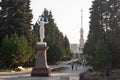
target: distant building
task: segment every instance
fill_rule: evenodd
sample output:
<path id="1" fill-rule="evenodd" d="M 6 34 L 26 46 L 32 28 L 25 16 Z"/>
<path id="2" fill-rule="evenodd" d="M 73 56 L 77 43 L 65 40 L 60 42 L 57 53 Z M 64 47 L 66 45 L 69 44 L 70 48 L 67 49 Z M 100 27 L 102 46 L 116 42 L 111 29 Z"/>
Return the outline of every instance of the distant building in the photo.
<path id="1" fill-rule="evenodd" d="M 79 48 L 79 44 L 70 44 L 70 49 L 73 54 L 74 54 L 74 58 L 79 58 L 80 57 Z"/>

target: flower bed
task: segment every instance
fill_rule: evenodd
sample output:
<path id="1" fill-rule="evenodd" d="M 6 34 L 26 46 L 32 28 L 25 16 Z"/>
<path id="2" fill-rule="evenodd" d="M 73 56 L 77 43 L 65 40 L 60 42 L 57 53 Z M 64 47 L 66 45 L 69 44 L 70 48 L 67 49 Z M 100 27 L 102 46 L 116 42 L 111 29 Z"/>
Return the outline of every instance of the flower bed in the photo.
<path id="1" fill-rule="evenodd" d="M 85 73 L 81 73 L 80 76 L 79 80 L 120 80 L 120 72 L 111 72 L 110 76 L 108 78 L 105 73 L 106 72 L 83 72 Z"/>

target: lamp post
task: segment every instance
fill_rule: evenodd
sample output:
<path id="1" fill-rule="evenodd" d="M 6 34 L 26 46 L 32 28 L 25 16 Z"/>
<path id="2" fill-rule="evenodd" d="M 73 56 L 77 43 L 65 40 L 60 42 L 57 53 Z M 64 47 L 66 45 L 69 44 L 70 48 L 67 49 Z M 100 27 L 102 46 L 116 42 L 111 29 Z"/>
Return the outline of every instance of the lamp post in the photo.
<path id="1" fill-rule="evenodd" d="M 103 25 L 104 31 L 104 37 L 105 43 L 107 44 L 108 50 L 109 48 L 109 44 L 108 40 L 109 42 L 108 30 L 110 29 L 109 22 L 110 14 L 111 16 L 110 12 L 107 11 L 103 13 L 104 25 L 103 23 L 104 27 Z M 111 73 L 112 67 L 111 62 L 108 62 L 106 70 L 106 76 L 109 77 Z"/>

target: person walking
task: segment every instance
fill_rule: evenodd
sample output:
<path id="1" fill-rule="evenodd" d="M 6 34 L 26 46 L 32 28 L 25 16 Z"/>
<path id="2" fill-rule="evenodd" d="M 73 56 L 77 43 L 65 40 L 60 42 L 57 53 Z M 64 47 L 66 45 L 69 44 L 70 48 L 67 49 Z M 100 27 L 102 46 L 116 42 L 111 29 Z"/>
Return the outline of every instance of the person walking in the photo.
<path id="1" fill-rule="evenodd" d="M 74 69 L 74 65 L 72 61 L 71 65 L 72 71 Z"/>

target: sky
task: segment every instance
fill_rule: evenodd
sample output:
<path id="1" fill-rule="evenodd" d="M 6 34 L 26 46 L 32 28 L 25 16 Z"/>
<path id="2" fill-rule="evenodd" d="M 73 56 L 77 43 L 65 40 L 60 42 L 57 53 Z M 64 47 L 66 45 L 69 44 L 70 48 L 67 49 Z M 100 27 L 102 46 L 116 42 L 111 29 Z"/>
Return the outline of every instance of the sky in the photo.
<path id="1" fill-rule="evenodd" d="M 58 29 L 64 34 L 62 35 L 66 35 L 68 38 L 70 43 L 73 44 L 73 43 L 76 44 L 76 43 L 79 44 L 80 35 L 81 21 L 81 10 L 83 10 L 83 25 L 84 35 L 84 39 L 87 40 L 87 36 L 89 31 L 89 20 L 90 22 L 89 16 L 90 18 L 89 8 L 91 7 L 92 3 L 93 0 L 31 0 L 31 7 L 33 15 L 33 18 L 32 23 L 34 24 L 37 20 L 39 16 L 43 13 L 45 7 L 49 12 L 51 9 L 52 14 L 56 24 L 57 24 Z"/>

